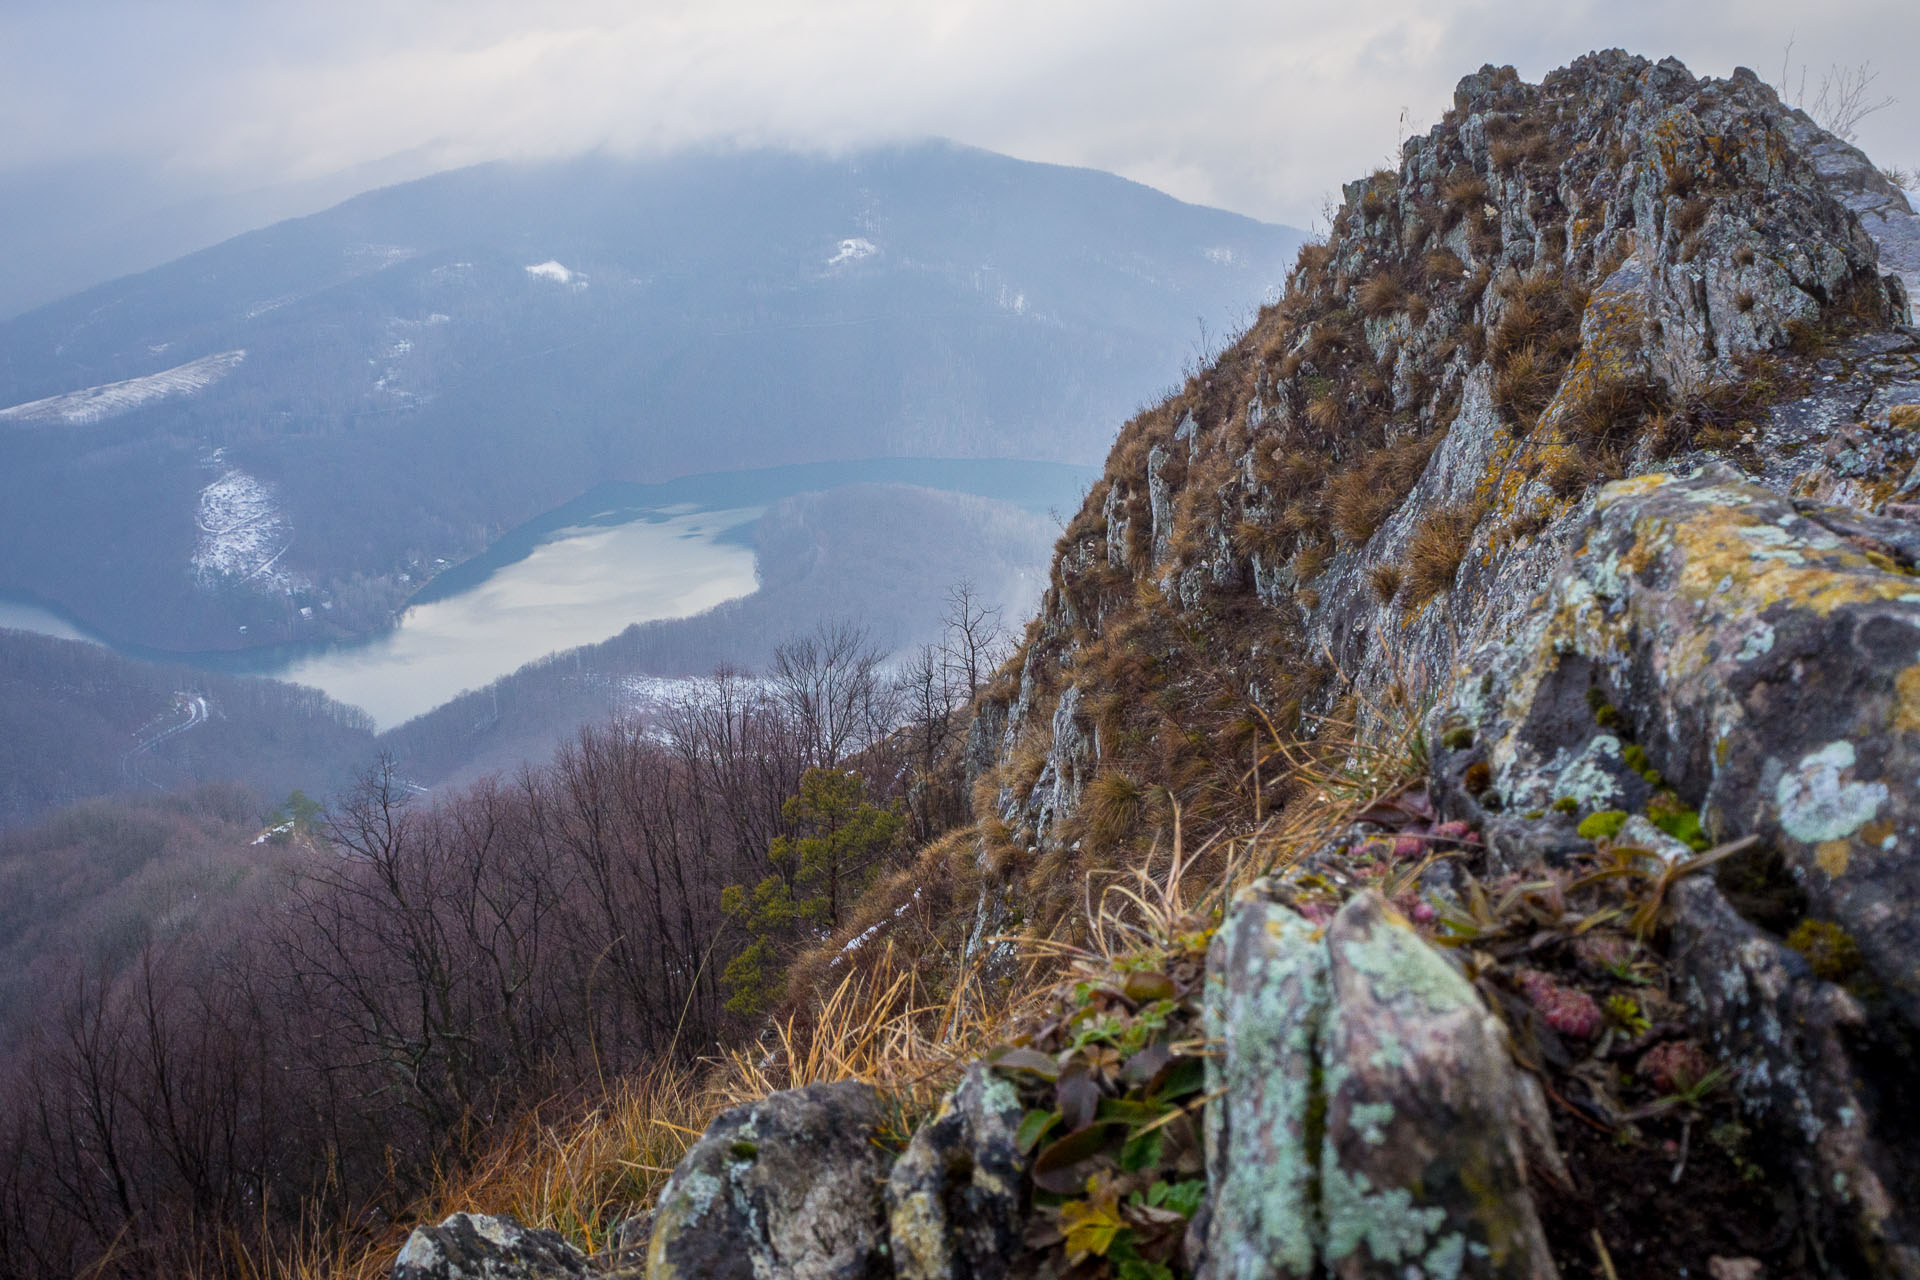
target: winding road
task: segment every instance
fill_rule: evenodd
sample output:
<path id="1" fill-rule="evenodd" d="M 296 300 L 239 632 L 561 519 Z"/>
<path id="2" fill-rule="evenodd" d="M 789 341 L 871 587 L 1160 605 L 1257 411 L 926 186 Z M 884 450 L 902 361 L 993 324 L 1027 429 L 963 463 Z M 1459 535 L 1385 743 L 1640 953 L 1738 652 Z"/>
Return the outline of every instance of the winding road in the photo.
<path id="1" fill-rule="evenodd" d="M 161 785 L 145 777 L 138 760 L 168 740 L 198 727 L 210 719 L 211 710 L 207 699 L 204 695 L 176 690 L 171 710 L 135 731 L 136 744 L 121 757 L 122 775 L 136 785 L 149 785 L 158 790 L 166 790 Z"/>

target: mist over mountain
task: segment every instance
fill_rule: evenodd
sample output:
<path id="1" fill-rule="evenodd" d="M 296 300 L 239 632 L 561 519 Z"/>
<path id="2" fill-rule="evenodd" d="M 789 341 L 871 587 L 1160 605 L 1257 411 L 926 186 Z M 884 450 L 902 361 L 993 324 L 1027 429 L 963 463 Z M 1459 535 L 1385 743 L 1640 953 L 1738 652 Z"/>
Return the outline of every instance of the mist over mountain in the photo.
<path id="1" fill-rule="evenodd" d="M 903 455 L 1093 460 L 1111 422 L 1163 388 L 1256 305 L 1301 239 L 1297 232 L 1182 203 L 1106 174 L 1027 163 L 936 142 L 834 159 L 768 152 L 482 166 L 388 188 L 37 310 L 0 327 L 0 587 L 54 604 L 108 637 L 177 652 L 351 636 L 380 626 L 438 566 L 475 555 L 501 533 L 599 484 L 786 463 Z"/>

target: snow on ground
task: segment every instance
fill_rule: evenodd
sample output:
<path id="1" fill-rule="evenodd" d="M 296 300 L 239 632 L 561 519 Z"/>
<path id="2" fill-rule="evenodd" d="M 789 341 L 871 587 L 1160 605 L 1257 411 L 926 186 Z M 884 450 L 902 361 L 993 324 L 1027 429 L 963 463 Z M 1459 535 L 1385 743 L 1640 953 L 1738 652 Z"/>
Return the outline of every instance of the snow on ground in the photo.
<path id="1" fill-rule="evenodd" d="M 1236 262 L 1236 256 L 1233 249 L 1226 247 L 1210 247 L 1203 250 L 1203 256 L 1209 261 L 1218 265 L 1231 266 Z"/>
<path id="2" fill-rule="evenodd" d="M 132 410 L 150 402 L 175 395 L 191 395 L 214 384 L 242 362 L 247 352 L 239 349 L 205 357 L 154 374 L 65 393 L 0 410 L 0 421 L 10 421 L 89 425 Z"/>
<path id="3" fill-rule="evenodd" d="M 272 486 L 237 468 L 229 468 L 200 492 L 195 519 L 200 532 L 191 562 L 203 586 L 221 579 L 255 580 L 267 576 L 292 542 L 293 525 L 280 508 Z"/>
<path id="4" fill-rule="evenodd" d="M 878 247 L 868 239 L 856 237 L 840 240 L 835 255 L 827 260 L 826 265 L 831 267 L 845 262 L 858 261 L 876 255 L 879 251 Z"/>
<path id="5" fill-rule="evenodd" d="M 528 265 L 524 268 L 528 275 L 540 279 L 549 280 L 575 290 L 586 289 L 589 279 L 583 274 L 570 269 L 556 260 L 550 259 L 541 263 Z"/>
<path id="6" fill-rule="evenodd" d="M 364 270 L 381 270 L 416 256 L 417 250 L 405 246 L 368 243 L 348 246 L 343 249 L 343 255 L 352 267 Z"/>

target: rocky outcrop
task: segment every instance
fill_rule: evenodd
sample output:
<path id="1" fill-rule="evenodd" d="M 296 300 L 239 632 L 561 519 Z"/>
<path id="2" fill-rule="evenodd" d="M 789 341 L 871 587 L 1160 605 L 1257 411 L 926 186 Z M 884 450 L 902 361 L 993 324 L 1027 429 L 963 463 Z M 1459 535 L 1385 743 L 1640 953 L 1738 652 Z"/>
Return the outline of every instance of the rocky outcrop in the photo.
<path id="1" fill-rule="evenodd" d="M 1008 1080 L 980 1065 L 974 1065 L 932 1119 L 920 1127 L 890 1173 L 888 1184 L 890 1250 L 895 1274 L 902 1280 L 968 1280 L 1005 1275 L 1023 1252 L 1028 1200 L 1027 1174 L 1031 1162 L 1016 1141 L 1025 1108 Z"/>
<path id="2" fill-rule="evenodd" d="M 511 1218 L 457 1212 L 436 1226 L 415 1228 L 394 1264 L 390 1280 L 569 1280 L 599 1275 L 583 1255 L 554 1231 L 527 1229 Z"/>
<path id="3" fill-rule="evenodd" d="M 799 1280 L 879 1280 L 892 1274 L 887 1257 L 884 1188 L 892 1159 L 879 1143 L 880 1106 L 871 1086 L 845 1081 L 778 1093 L 723 1113 L 681 1161 L 660 1197 L 654 1217 L 646 1271 L 651 1280 L 756 1280 L 774 1275 Z"/>
<path id="4" fill-rule="evenodd" d="M 1221 1098 L 1207 1113 L 1210 1212 L 1202 1277 L 1262 1278 L 1447 1276 L 1550 1277 L 1556 1274 L 1529 1188 L 1530 1175 L 1554 1163 L 1539 1087 L 1513 1066 L 1503 1026 L 1460 973 L 1404 925 L 1376 894 L 1357 895 L 1321 931 L 1255 891 L 1227 918 L 1210 958 L 1208 1030 L 1222 1048 L 1208 1063 L 1208 1090 Z"/>
<path id="5" fill-rule="evenodd" d="M 1870 511 L 1896 496 L 1913 461 L 1909 429 L 1888 421 L 1900 405 L 1920 401 L 1920 340 L 1892 325 L 1906 316 L 1907 294 L 1897 270 L 1905 202 L 1858 152 L 1821 131 L 1749 72 L 1700 81 L 1679 65 L 1611 52 L 1591 55 L 1531 86 L 1491 66 L 1463 80 L 1441 125 L 1406 144 L 1399 168 L 1350 185 L 1327 246 L 1305 253 L 1284 301 L 1170 404 L 1131 423 L 1064 545 L 1002 734 L 1001 816 L 1018 842 L 1043 850 L 1076 839 L 1075 790 L 1058 785 L 1070 758 L 1077 778 L 1126 761 L 1127 744 L 1154 729 L 1085 733 L 1085 707 L 1099 692 L 1076 675 L 1105 639 L 1136 631 L 1143 613 L 1207 633 L 1206 662 L 1270 712 L 1329 706 L 1340 691 L 1377 699 L 1394 684 L 1438 686 L 1466 650 L 1512 629 L 1551 577 L 1589 507 L 1596 480 L 1717 461 L 1776 491 Z M 1083 701 L 1064 744 L 1049 733 L 1060 699 L 1074 687 Z M 1044 780 L 1019 764 L 1044 759 Z"/>
<path id="6" fill-rule="evenodd" d="M 1908 1129 L 1889 1063 L 1910 1061 L 1920 1034 L 1920 864 L 1913 860 L 1920 821 L 1920 587 L 1910 550 L 1914 526 L 1787 499 L 1719 466 L 1684 479 L 1654 474 L 1605 488 L 1544 597 L 1516 633 L 1470 656 L 1429 722 L 1444 808 L 1484 826 L 1491 853 L 1515 867 L 1585 846 L 1597 815 L 1650 814 L 1698 847 L 1746 836 L 1747 866 L 1766 859 L 1795 899 L 1772 933 L 1743 918 L 1711 882 L 1688 883 L 1676 903 L 1672 944 L 1694 1024 L 1737 1065 L 1742 1096 L 1791 1147 L 1810 1218 L 1845 1225 L 1861 1255 L 1894 1274 L 1920 1274 L 1920 1236 L 1909 1216 L 1916 1176 L 1902 1150 Z M 1824 929 L 1847 957 L 1822 974 L 1781 940 L 1792 927 Z M 1686 843 L 1645 841 L 1678 862 L 1692 855 Z"/>

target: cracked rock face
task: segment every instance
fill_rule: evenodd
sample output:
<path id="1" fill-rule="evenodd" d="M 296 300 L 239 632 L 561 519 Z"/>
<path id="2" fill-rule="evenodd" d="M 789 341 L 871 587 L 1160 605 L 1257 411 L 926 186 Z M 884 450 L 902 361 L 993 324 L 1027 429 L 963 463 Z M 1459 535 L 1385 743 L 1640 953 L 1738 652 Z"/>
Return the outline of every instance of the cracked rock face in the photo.
<path id="1" fill-rule="evenodd" d="M 1476 745 L 1437 760 L 1441 775 L 1460 778 L 1475 759 L 1491 767 L 1491 786 L 1462 802 L 1480 810 L 1496 799 L 1502 812 L 1548 810 L 1570 798 L 1581 812 L 1644 809 L 1649 786 L 1625 759 L 1624 740 L 1639 742 L 1653 768 L 1683 796 L 1698 804 L 1707 834 L 1724 839 L 1755 834 L 1777 849 L 1815 914 L 1847 929 L 1905 1020 L 1920 1027 L 1920 868 L 1911 855 L 1920 837 L 1920 577 L 1897 557 L 1914 532 L 1904 524 L 1792 502 L 1723 468 L 1708 468 L 1687 479 L 1651 474 L 1604 490 L 1542 605 L 1522 630 L 1468 658 L 1434 721 L 1441 739 L 1465 729 Z M 1595 703 L 1616 707 L 1619 725 L 1598 724 Z"/>
<path id="2" fill-rule="evenodd" d="M 1375 893 L 1354 897 L 1322 931 L 1255 892 L 1234 907 L 1209 956 L 1208 1031 L 1223 1047 L 1208 1063 L 1208 1088 L 1223 1094 L 1208 1110 L 1206 1139 L 1211 1208 L 1202 1276 L 1226 1280 L 1295 1277 L 1552 1277 L 1555 1273 L 1529 1189 L 1528 1142 L 1548 1133 L 1538 1086 L 1511 1064 L 1504 1028 L 1458 971 L 1420 940 Z"/>
<path id="3" fill-rule="evenodd" d="M 654 1215 L 647 1274 L 652 1280 L 880 1280 L 892 1274 L 887 1258 L 887 1217 L 883 1191 L 892 1159 L 879 1143 L 880 1108 L 871 1086 L 839 1081 L 777 1093 L 723 1113 L 681 1160 L 661 1195 Z"/>
<path id="4" fill-rule="evenodd" d="M 1491 849 L 1513 866 L 1571 845 L 1576 814 L 1647 809 L 1649 768 L 1693 805 L 1711 839 L 1759 838 L 1749 861 L 1774 858 L 1799 904 L 1793 913 L 1857 947 L 1863 970 L 1839 986 L 1810 972 L 1807 960 L 1739 914 L 1709 879 L 1688 883 L 1674 904 L 1673 945 L 1694 1022 L 1738 1068 L 1740 1095 L 1781 1137 L 1811 1221 L 1889 1274 L 1920 1275 L 1902 1096 L 1920 1017 L 1920 735 L 1920 590 L 1912 525 L 1784 498 L 1719 466 L 1685 479 L 1651 474 L 1604 490 L 1553 584 L 1522 628 L 1469 657 L 1428 726 L 1438 747 L 1432 767 L 1450 811 L 1483 817 Z"/>
<path id="5" fill-rule="evenodd" d="M 944 1102 L 935 1118 L 921 1126 L 893 1168 L 888 1185 L 890 1235 L 894 1274 L 901 1280 L 978 1280 L 1006 1276 L 1023 1249 L 1030 1159 L 1015 1142 L 1024 1111 L 1017 1093 L 1007 1079 L 976 1063 Z"/>

